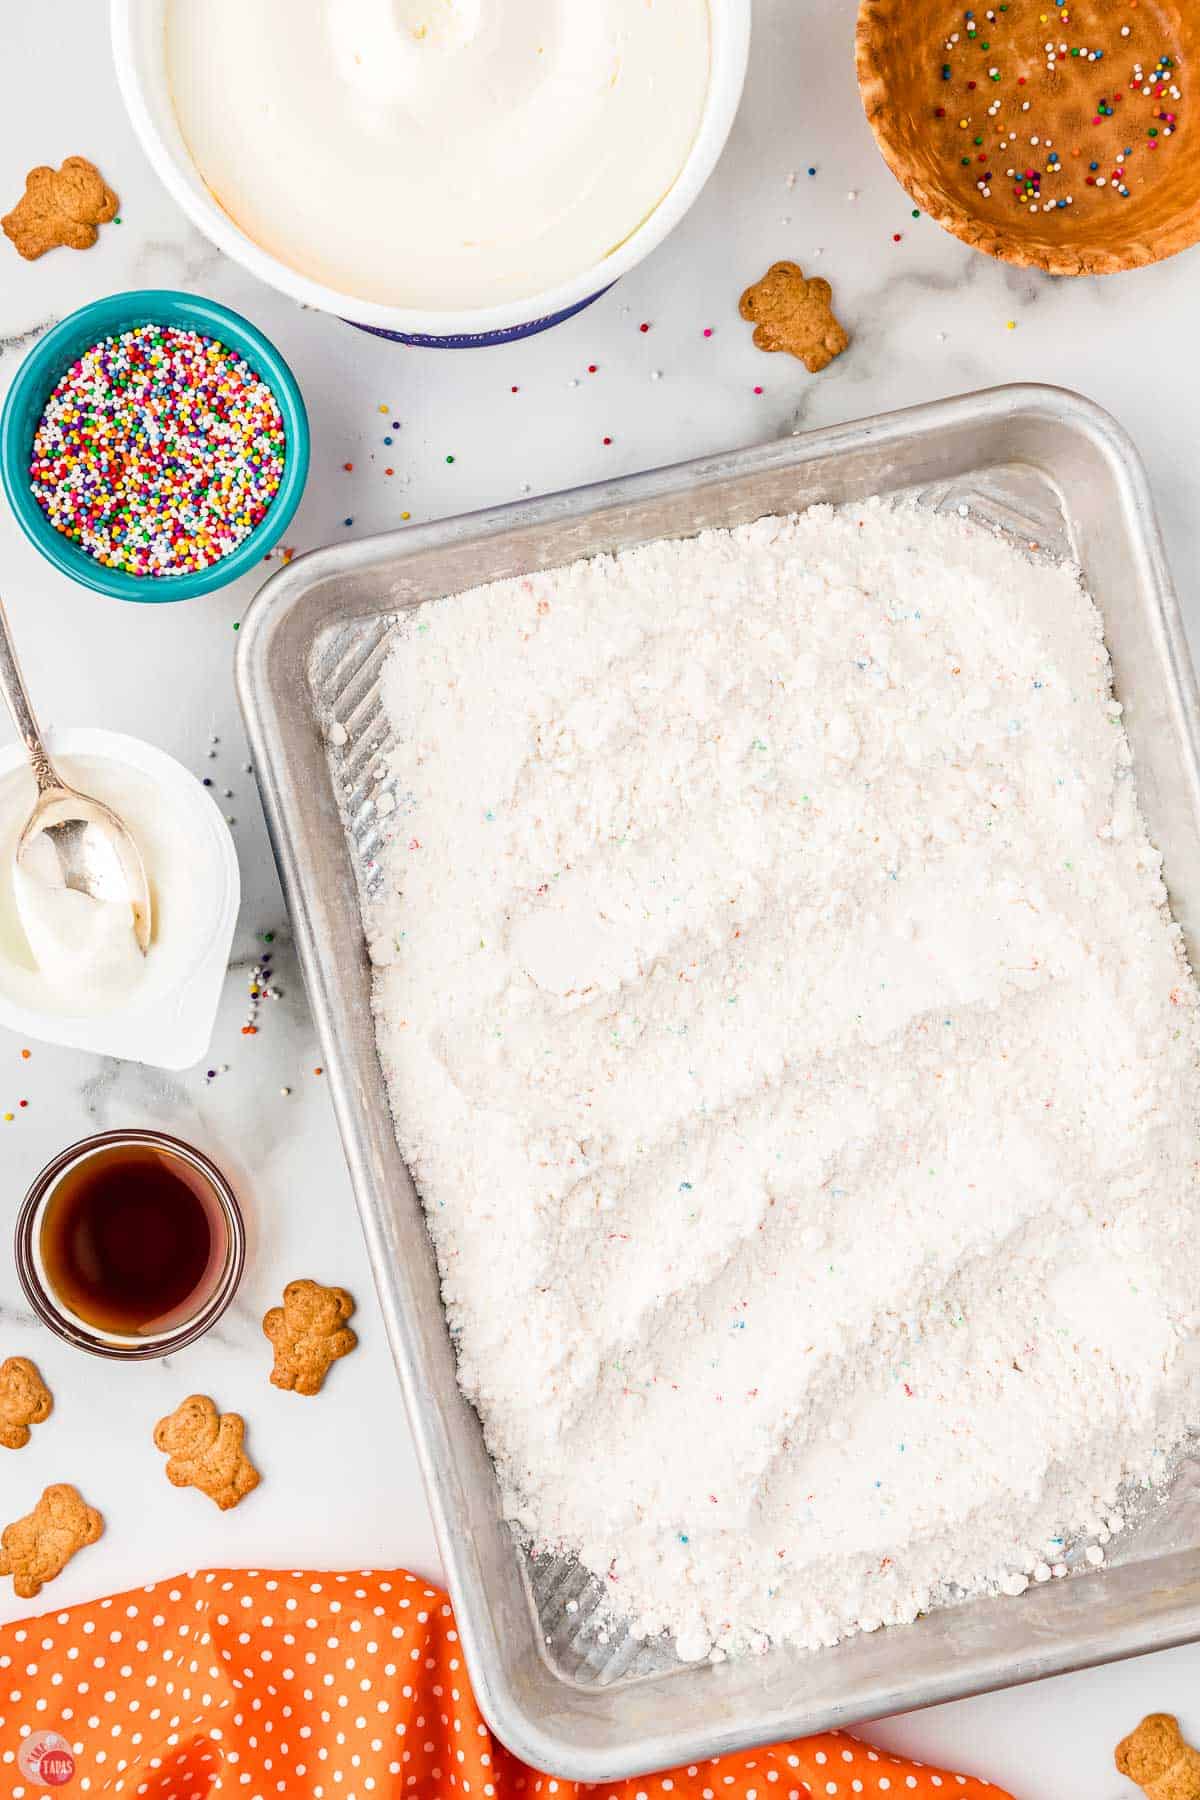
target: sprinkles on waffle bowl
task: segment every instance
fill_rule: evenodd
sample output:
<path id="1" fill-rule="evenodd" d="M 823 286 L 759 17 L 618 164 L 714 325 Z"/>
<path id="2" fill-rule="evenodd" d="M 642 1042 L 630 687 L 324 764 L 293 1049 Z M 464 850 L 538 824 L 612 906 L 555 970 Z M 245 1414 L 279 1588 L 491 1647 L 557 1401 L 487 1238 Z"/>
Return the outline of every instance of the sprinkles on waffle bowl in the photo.
<path id="1" fill-rule="evenodd" d="M 8 500 L 25 534 L 52 564 L 84 586 L 122 599 L 146 602 L 174 601 L 213 591 L 260 564 L 287 529 L 303 491 L 310 455 L 305 407 L 293 374 L 269 340 L 241 315 L 208 299 L 168 290 L 141 290 L 97 300 L 68 317 L 37 341 L 17 372 L 0 416 L 0 471 Z"/>
<path id="2" fill-rule="evenodd" d="M 1002 260 L 1059 274 L 1105 274 L 1146 264 L 1186 248 L 1200 238 L 1200 117 L 1188 103 L 1190 71 L 1200 51 L 1200 11 L 1191 0 L 998 0 L 992 5 L 965 7 L 953 0 L 861 0 L 857 36 L 858 75 L 863 104 L 883 156 L 917 205 L 956 237 Z"/>

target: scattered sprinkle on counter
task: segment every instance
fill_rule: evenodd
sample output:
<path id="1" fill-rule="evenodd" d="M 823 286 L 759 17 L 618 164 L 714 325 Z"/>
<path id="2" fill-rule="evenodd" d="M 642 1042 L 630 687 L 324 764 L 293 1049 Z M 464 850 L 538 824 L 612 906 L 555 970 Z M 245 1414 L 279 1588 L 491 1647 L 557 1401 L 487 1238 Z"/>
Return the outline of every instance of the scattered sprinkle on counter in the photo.
<path id="1" fill-rule="evenodd" d="M 232 552 L 261 522 L 278 490 L 286 457 L 285 429 L 275 396 L 238 353 L 216 339 L 178 328 L 143 325 L 96 343 L 67 369 L 48 399 L 34 438 L 29 471 L 32 493 L 53 527 L 102 565 L 142 577 L 169 577 L 202 571 Z"/>
<path id="2" fill-rule="evenodd" d="M 281 999 L 282 991 L 275 983 L 275 972 L 273 968 L 273 951 L 269 948 L 262 952 L 249 974 L 247 1009 L 241 1029 L 241 1035 L 251 1037 L 258 1035 L 260 1010 L 264 1001 Z M 269 946 L 274 942 L 274 932 L 263 932 L 262 937 L 264 943 Z"/>

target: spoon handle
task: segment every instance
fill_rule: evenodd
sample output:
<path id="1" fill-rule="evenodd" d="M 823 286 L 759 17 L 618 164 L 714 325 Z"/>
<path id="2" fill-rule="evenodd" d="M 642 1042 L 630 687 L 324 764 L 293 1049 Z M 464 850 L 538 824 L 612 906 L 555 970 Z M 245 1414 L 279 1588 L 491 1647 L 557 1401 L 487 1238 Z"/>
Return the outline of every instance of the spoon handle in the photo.
<path id="1" fill-rule="evenodd" d="M 22 741 L 26 747 L 39 793 L 62 784 L 43 745 L 37 721 L 25 686 L 3 604 L 0 599 L 0 688 Z"/>

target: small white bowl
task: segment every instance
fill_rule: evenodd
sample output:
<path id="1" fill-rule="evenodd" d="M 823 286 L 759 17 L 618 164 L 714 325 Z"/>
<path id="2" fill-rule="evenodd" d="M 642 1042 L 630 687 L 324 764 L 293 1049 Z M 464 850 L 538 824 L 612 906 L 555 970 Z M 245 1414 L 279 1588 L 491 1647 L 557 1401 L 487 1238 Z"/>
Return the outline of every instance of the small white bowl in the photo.
<path id="1" fill-rule="evenodd" d="M 150 743 L 104 729 L 72 729 L 45 734 L 51 757 L 62 760 L 69 780 L 71 758 L 99 758 L 135 770 L 158 790 L 164 804 L 186 827 L 194 886 L 189 889 L 190 903 L 201 924 L 189 945 L 140 985 L 131 1003 L 118 1009 L 85 1012 L 36 1004 L 37 977 L 33 970 L 20 968 L 0 941 L 0 1025 L 26 1037 L 169 1069 L 189 1068 L 207 1053 L 222 989 L 240 900 L 240 876 L 236 850 L 222 814 L 200 781 L 177 761 Z M 0 796 L 28 762 L 24 746 L 16 742 L 0 749 Z M 0 938 L 18 934 L 7 869 L 0 871 L 4 888 Z M 35 791 L 31 778 L 21 798 L 31 809 Z M 7 809 L 0 810 L 0 838 L 10 822 Z"/>
<path id="2" fill-rule="evenodd" d="M 362 300 L 307 278 L 262 248 L 233 221 L 206 186 L 189 153 L 178 124 L 166 74 L 165 0 L 111 0 L 112 45 L 119 86 L 134 129 L 161 180 L 195 225 L 223 251 L 263 280 L 296 300 L 406 342 L 447 347 L 496 343 L 544 329 L 577 311 L 647 256 L 669 233 L 692 205 L 717 163 L 733 123 L 744 83 L 749 47 L 751 0 L 709 0 L 711 27 L 711 75 L 705 107 L 695 141 L 676 182 L 643 224 L 601 261 L 552 289 L 492 306 L 438 313 Z"/>

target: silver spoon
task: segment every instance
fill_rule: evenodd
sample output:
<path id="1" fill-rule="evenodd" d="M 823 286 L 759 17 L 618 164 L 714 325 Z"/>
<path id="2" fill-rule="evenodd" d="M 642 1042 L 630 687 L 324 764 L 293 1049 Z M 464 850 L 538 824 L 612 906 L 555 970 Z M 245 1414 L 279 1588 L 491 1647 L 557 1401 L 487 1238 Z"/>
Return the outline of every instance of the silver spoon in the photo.
<path id="1" fill-rule="evenodd" d="M 143 955 L 150 945 L 152 902 L 139 848 L 121 818 L 104 803 L 78 792 L 60 778 L 45 749 L 23 680 L 2 602 L 0 602 L 0 687 L 29 758 L 37 789 L 37 801 L 16 845 L 15 861 L 27 876 L 45 886 L 70 889 L 101 902 L 130 904 L 135 939 Z"/>

